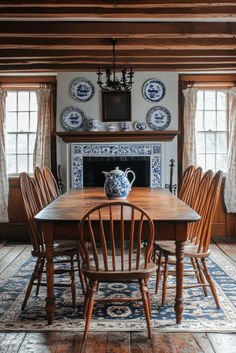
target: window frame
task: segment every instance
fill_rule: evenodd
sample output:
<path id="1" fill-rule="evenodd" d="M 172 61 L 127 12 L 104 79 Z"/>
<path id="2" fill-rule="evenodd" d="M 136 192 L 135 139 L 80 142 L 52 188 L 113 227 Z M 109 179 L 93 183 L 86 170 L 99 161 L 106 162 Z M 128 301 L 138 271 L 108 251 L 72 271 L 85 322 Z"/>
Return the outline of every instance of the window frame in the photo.
<path id="1" fill-rule="evenodd" d="M 233 87 L 235 87 L 236 83 L 236 74 L 219 74 L 179 74 L 179 108 L 178 121 L 180 134 L 178 136 L 178 181 L 180 181 L 182 177 L 182 157 L 183 153 L 184 133 L 183 119 L 184 99 L 182 92 L 184 88 L 191 87 L 195 87 L 199 89 L 210 90 L 227 90 Z M 229 120 L 227 123 L 227 147 L 228 149 L 229 137 Z"/>
<path id="2" fill-rule="evenodd" d="M 52 89 L 51 100 L 50 104 L 52 113 L 51 116 L 50 126 L 51 140 L 51 170 L 56 176 L 57 172 L 57 168 L 56 145 L 56 90 L 57 80 L 56 76 L 47 75 L 43 76 L 22 76 L 0 76 L 0 87 L 7 91 L 12 90 L 30 90 L 30 89 L 34 90 L 38 89 L 44 85 L 50 85 Z M 8 177 L 10 179 L 19 177 L 19 174 L 9 174 Z"/>
<path id="3" fill-rule="evenodd" d="M 227 142 L 226 140 L 227 148 L 227 152 L 228 154 L 229 142 L 229 106 L 228 102 L 229 96 L 227 90 L 228 92 L 228 88 L 219 87 L 213 86 L 214 87 L 204 86 L 200 88 L 200 86 L 197 86 L 198 91 L 212 91 L 216 92 L 223 91 L 226 93 L 227 104 L 226 108 L 228 108 L 224 111 L 226 111 L 226 131 L 215 130 L 216 131 L 208 130 L 208 131 L 206 130 L 198 131 L 204 133 L 205 137 L 204 135 L 205 142 L 206 144 L 206 134 L 212 132 L 216 138 L 217 132 L 221 132 L 225 133 L 226 132 L 226 136 Z M 205 152 L 203 153 L 206 157 L 206 149 Z M 217 109 L 213 111 L 217 112 Z M 217 154 L 216 155 L 218 154 L 214 152 L 213 154 Z M 215 160 L 215 164 L 216 166 L 216 162 Z M 205 111 L 207 110 L 202 110 Z M 216 145 L 216 140 L 215 143 Z"/>
<path id="4" fill-rule="evenodd" d="M 16 156 L 16 171 L 18 168 L 18 160 L 17 156 L 20 155 L 27 155 L 27 165 L 29 162 L 29 156 L 33 154 L 31 153 L 29 153 L 29 138 L 30 134 L 37 134 L 37 131 L 32 132 L 30 131 L 18 131 L 18 129 L 15 130 L 17 131 L 11 132 L 6 132 L 6 134 L 15 134 L 16 136 L 16 153 L 9 153 L 8 155 L 12 155 Z M 17 148 L 17 144 L 18 136 L 22 134 L 26 134 L 27 136 L 27 152 L 25 153 L 17 153 L 18 152 Z M 30 88 L 24 87 L 14 87 L 14 88 L 10 86 L 9 88 L 5 88 L 7 92 L 11 91 L 13 92 L 17 92 L 17 96 L 19 91 L 20 92 L 24 91 L 31 92 L 37 92 L 35 91 L 39 88 L 38 87 L 32 88 L 34 87 L 28 87 Z M 17 173 L 8 173 L 8 177 L 20 176 L 20 171 L 19 173 L 15 172 Z M 34 174 L 27 171 L 24 171 L 29 173 L 30 174 Z M 19 112 L 17 109 L 17 116 Z M 17 118 L 17 125 L 18 123 L 18 116 Z M 29 166 L 28 164 L 28 168 L 29 170 Z M 30 110 L 27 111 L 30 112 Z"/>

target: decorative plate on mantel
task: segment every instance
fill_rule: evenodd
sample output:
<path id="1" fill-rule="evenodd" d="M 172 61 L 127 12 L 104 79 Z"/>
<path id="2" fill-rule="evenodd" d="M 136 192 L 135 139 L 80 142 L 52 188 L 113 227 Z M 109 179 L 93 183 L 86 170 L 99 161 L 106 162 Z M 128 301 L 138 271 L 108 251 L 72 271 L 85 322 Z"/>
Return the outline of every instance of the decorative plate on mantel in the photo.
<path id="1" fill-rule="evenodd" d="M 148 111 L 147 116 L 147 123 L 150 128 L 154 130 L 164 130 L 170 125 L 171 119 L 171 115 L 168 109 L 162 106 L 155 106 Z"/>
<path id="2" fill-rule="evenodd" d="M 72 85 L 71 88 L 71 93 L 73 98 L 78 101 L 82 102 L 86 102 L 90 100 L 93 97 L 94 93 L 94 87 L 92 83 L 88 80 L 86 79 L 80 78 L 76 80 L 75 80 Z"/>
<path id="3" fill-rule="evenodd" d="M 66 130 L 69 131 L 79 131 L 79 130 L 82 126 L 85 118 L 86 118 L 84 113 L 79 108 L 75 107 L 70 107 L 65 110 L 64 111 L 62 117 L 62 123 Z"/>
<path id="4" fill-rule="evenodd" d="M 164 97 L 166 90 L 165 86 L 162 81 L 155 79 L 150 79 L 146 81 L 143 86 L 143 96 L 147 101 L 156 103 L 158 102 Z"/>

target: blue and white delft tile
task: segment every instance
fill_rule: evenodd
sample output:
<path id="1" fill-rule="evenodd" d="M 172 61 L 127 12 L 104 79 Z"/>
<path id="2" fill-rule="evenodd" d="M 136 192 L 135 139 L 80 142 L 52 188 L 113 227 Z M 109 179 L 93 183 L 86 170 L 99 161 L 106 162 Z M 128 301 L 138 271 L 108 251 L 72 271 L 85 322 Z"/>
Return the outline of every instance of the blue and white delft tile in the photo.
<path id="1" fill-rule="evenodd" d="M 161 154 L 161 149 L 162 145 L 160 144 L 155 144 L 157 145 L 153 145 L 153 154 Z"/>
<path id="2" fill-rule="evenodd" d="M 150 156 L 151 175 L 150 178 L 150 187 L 157 188 L 161 187 L 161 152 L 162 154 L 161 144 L 138 144 L 134 143 L 128 144 L 95 144 L 72 144 L 72 188 L 83 188 L 83 155 L 90 156 Z"/>
<path id="3" fill-rule="evenodd" d="M 155 156 L 151 158 L 151 187 L 156 188 L 160 188 L 161 186 L 161 156 Z"/>
<path id="4" fill-rule="evenodd" d="M 72 159 L 72 171 L 73 169 L 72 176 L 72 184 L 73 188 L 83 188 L 83 161 L 82 157 L 76 156 L 75 154 Z"/>

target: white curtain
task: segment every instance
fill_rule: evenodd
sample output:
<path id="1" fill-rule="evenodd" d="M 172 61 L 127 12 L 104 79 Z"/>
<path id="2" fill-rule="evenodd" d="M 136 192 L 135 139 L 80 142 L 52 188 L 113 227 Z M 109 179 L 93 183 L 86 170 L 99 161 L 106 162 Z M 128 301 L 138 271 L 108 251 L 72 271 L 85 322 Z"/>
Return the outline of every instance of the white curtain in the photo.
<path id="1" fill-rule="evenodd" d="M 229 144 L 227 164 L 227 171 L 225 183 L 224 196 L 225 203 L 228 213 L 236 213 L 236 87 L 234 87 L 229 90 Z"/>
<path id="2" fill-rule="evenodd" d="M 51 110 L 51 106 L 50 101 L 52 88 L 48 86 L 45 86 L 40 88 L 37 92 L 38 112 L 38 118 L 37 133 L 34 152 L 33 161 L 33 169 L 37 166 L 41 169 L 45 167 L 51 168 L 51 147 L 50 132 Z"/>
<path id="3" fill-rule="evenodd" d="M 6 162 L 6 154 L 5 139 L 6 135 L 5 128 L 5 119 L 6 113 L 5 109 L 7 92 L 4 89 L 0 88 L 0 223 L 3 223 L 8 222 L 8 190 L 9 192 L 8 180 Z"/>
<path id="4" fill-rule="evenodd" d="M 183 171 L 190 165 L 196 166 L 196 148 L 195 125 L 195 121 L 197 102 L 197 89 L 193 87 L 189 87 L 183 90 L 184 100 L 184 133 L 183 156 Z"/>

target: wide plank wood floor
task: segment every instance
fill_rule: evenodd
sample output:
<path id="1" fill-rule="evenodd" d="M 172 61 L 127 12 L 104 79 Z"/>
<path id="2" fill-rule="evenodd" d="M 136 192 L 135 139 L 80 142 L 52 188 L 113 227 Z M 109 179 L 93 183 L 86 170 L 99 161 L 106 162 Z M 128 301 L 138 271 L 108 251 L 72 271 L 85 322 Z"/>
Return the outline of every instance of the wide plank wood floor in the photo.
<path id="1" fill-rule="evenodd" d="M 206 333 L 160 333 L 154 330 L 152 340 L 148 340 L 146 332 L 111 332 L 89 333 L 88 339 L 84 345 L 82 343 L 82 333 L 66 332 L 52 332 L 36 333 L 14 332 L 0 332 L 0 353 L 75 353 L 79 352 L 84 353 L 147 353 L 236 353 L 236 334 L 232 333 L 224 333 L 224 334 L 205 332 Z M 12 244 L 0 244 L 0 267 L 1 271 L 8 267 L 13 260 L 20 255 L 24 249 L 24 245 L 20 244 Z M 223 253 L 231 258 L 236 263 L 236 239 L 215 238 L 212 243 L 212 247 L 220 249 Z"/>

